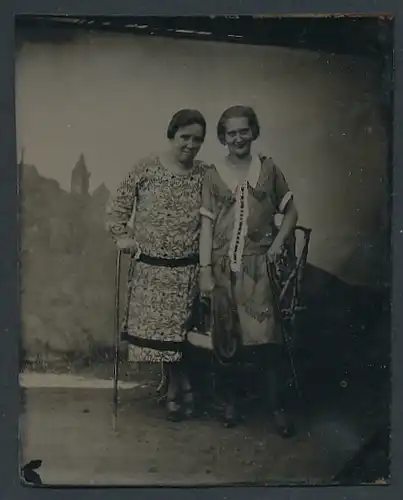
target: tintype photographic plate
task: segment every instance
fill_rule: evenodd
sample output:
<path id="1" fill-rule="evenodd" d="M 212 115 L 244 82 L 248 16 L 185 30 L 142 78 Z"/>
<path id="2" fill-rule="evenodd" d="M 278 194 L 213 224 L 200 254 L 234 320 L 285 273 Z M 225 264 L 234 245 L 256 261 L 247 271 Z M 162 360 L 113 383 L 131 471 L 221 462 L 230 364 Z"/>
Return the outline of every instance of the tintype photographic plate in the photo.
<path id="1" fill-rule="evenodd" d="M 82 7 L 59 12 L 48 5 L 34 13 L 18 12 L 6 34 L 13 34 L 14 51 L 6 60 L 13 79 L 4 95 L 14 99 L 2 129 L 10 128 L 2 142 L 3 165 L 1 189 L 15 192 L 2 218 L 3 242 L 12 231 L 15 252 L 3 250 L 4 279 L 16 279 L 13 285 L 2 284 L 11 319 L 2 311 L 3 337 L 13 336 L 17 367 L 4 374 L 4 389 L 17 374 L 14 423 L 7 433 L 18 429 L 14 485 L 22 494 L 78 494 L 78 488 L 111 494 L 110 488 L 135 487 L 175 487 L 173 494 L 222 492 L 271 487 L 274 495 L 361 495 L 396 495 L 397 427 L 398 345 L 400 277 L 398 213 L 400 204 L 398 134 L 401 129 L 401 96 L 396 87 L 401 71 L 399 20 L 393 7 L 366 13 L 364 8 L 326 13 L 298 12 L 204 12 L 163 13 L 157 8 L 115 12 Z"/>

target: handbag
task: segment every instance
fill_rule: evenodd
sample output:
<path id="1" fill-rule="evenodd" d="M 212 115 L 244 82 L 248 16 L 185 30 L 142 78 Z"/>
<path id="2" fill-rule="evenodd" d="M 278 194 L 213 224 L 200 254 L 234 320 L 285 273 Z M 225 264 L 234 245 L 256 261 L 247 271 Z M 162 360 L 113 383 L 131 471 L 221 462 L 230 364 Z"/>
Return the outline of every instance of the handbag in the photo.
<path id="1" fill-rule="evenodd" d="M 222 362 L 228 362 L 232 360 L 238 352 L 241 345 L 240 337 L 238 333 L 237 322 L 237 314 L 235 309 L 225 288 L 216 286 L 210 294 L 205 296 L 198 294 L 195 299 L 188 324 L 187 341 L 195 347 L 209 350 Z"/>

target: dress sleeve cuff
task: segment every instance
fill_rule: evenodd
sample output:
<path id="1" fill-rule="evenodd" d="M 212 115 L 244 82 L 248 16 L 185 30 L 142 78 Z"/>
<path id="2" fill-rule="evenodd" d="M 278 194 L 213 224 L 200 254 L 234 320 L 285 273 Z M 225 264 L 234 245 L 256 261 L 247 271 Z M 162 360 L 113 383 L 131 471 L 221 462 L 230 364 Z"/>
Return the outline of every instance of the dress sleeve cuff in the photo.
<path id="1" fill-rule="evenodd" d="M 210 211 L 203 207 L 200 208 L 200 213 L 201 215 L 206 217 L 213 221 L 215 218 L 214 214 Z"/>
<path id="2" fill-rule="evenodd" d="M 280 213 L 284 213 L 284 211 L 289 202 L 289 201 L 293 199 L 293 193 L 290 191 L 288 191 L 281 200 L 278 208 Z"/>

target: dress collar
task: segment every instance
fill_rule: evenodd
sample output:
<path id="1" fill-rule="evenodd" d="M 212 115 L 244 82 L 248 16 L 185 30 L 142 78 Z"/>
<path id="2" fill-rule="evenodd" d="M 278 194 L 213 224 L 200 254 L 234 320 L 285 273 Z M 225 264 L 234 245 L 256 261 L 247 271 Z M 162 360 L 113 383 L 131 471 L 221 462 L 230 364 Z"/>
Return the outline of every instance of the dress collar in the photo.
<path id="1" fill-rule="evenodd" d="M 259 178 L 261 170 L 261 161 L 258 155 L 254 155 L 253 157 L 246 176 L 244 182 L 247 182 L 251 187 L 256 188 Z M 239 183 L 233 176 L 231 168 L 224 161 L 218 166 L 217 170 L 220 176 L 229 189 L 234 193 L 238 187 Z"/>

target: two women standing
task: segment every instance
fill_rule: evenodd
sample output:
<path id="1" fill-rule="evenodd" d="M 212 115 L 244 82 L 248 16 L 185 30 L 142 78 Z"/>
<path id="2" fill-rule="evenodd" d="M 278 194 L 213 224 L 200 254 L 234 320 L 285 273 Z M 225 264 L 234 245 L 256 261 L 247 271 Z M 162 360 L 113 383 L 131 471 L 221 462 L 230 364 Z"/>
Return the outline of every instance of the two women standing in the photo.
<path id="1" fill-rule="evenodd" d="M 252 154 L 252 145 L 259 135 L 259 122 L 253 109 L 242 106 L 234 106 L 225 111 L 218 122 L 217 135 L 220 142 L 227 147 L 228 153 L 218 165 L 209 166 L 195 159 L 203 143 L 206 132 L 206 121 L 198 111 L 181 110 L 172 118 L 167 134 L 170 146 L 165 154 L 140 161 L 124 181 L 108 208 L 108 226 L 119 247 L 138 253 L 129 318 L 128 331 L 138 348 L 138 361 L 164 361 L 169 368 L 169 385 L 167 397 L 167 414 L 169 419 L 178 419 L 184 414 L 191 416 L 194 410 L 194 396 L 183 362 L 183 350 L 186 340 L 186 322 L 199 288 L 202 293 L 210 293 L 216 285 L 225 290 L 236 314 L 236 335 L 241 339 L 242 353 L 251 351 L 258 356 L 263 369 L 266 400 L 281 435 L 288 436 L 291 430 L 278 397 L 280 366 L 279 346 L 282 340 L 279 319 L 275 312 L 273 290 L 267 271 L 267 260 L 274 262 L 281 254 L 284 243 L 294 230 L 297 214 L 286 180 L 272 160 Z M 237 414 L 233 389 L 229 386 L 225 399 L 225 415 L 227 424 L 235 423 Z M 275 229 L 274 216 L 278 213 L 285 214 L 280 229 Z M 134 215 L 134 238 L 128 238 L 128 223 Z"/>

